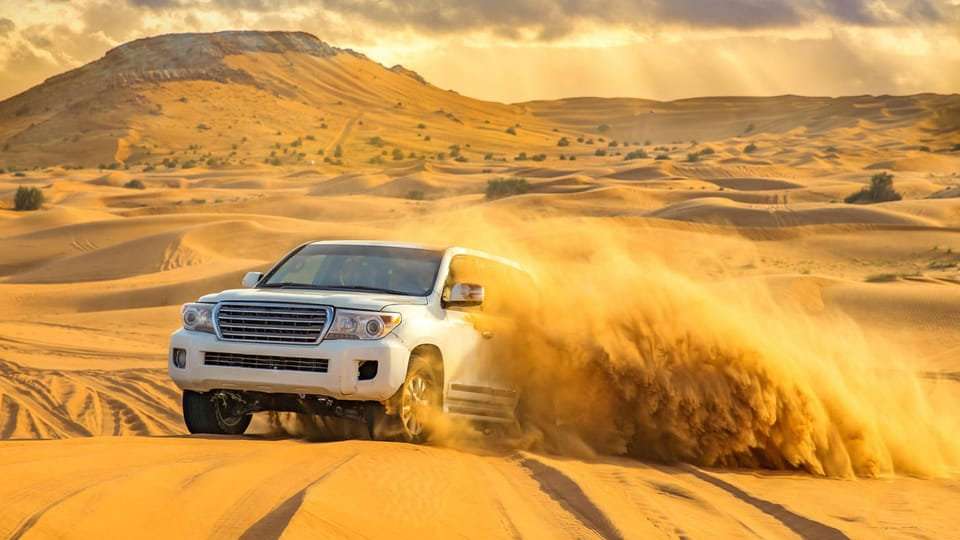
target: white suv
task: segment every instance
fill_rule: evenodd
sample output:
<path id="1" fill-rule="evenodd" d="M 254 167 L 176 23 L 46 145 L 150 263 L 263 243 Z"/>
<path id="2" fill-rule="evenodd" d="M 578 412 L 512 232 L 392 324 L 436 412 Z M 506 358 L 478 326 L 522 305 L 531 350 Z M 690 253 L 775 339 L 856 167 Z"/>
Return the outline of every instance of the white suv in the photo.
<path id="1" fill-rule="evenodd" d="M 507 360 L 492 358 L 495 338 L 485 323 L 507 299 L 506 282 L 532 289 L 532 280 L 515 262 L 462 247 L 437 249 L 419 245 L 364 241 L 311 242 L 294 249 L 265 275 L 252 271 L 243 278 L 243 288 L 204 296 L 197 302 L 182 306 L 183 327 L 171 336 L 168 374 L 183 391 L 183 416 L 190 433 L 243 434 L 255 411 L 284 411 L 351 418 L 366 422 L 373 437 L 422 442 L 430 435 L 434 415 L 440 412 L 490 422 L 513 423 L 518 394 L 498 381 L 496 362 Z"/>

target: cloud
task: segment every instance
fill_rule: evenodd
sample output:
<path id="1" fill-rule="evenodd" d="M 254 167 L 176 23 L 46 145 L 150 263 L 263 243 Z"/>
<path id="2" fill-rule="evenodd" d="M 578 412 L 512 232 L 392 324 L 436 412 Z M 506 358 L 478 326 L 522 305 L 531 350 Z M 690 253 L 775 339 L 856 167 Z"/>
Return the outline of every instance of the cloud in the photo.
<path id="1" fill-rule="evenodd" d="M 666 23 L 694 28 L 724 28 L 735 29 L 786 28 L 824 21 L 865 26 L 888 26 L 944 22 L 944 11 L 937 4 L 948 5 L 948 0 L 612 0 L 323 0 L 319 3 L 327 10 L 355 17 L 386 27 L 414 29 L 425 33 L 442 34 L 470 30 L 487 30 L 507 37 L 525 35 L 523 30 L 530 30 L 535 38 L 547 40 L 565 36 L 575 31 L 579 23 L 593 23 L 654 29 Z M 246 0 L 256 2 L 262 6 L 269 0 Z M 214 0 L 226 5 L 230 0 Z"/>

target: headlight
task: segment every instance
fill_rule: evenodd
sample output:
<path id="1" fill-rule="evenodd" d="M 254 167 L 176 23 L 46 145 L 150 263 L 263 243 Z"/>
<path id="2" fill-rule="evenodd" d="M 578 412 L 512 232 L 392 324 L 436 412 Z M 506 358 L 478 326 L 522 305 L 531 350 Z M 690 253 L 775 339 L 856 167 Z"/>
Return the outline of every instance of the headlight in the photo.
<path id="1" fill-rule="evenodd" d="M 330 329 L 325 339 L 352 339 L 371 340 L 380 339 L 388 335 L 401 321 L 401 316 L 396 313 L 342 310 L 338 309 Z"/>
<path id="2" fill-rule="evenodd" d="M 188 303 L 183 306 L 181 311 L 183 324 L 184 329 L 193 331 L 215 333 L 213 322 L 213 312 L 214 304 L 192 303 Z"/>

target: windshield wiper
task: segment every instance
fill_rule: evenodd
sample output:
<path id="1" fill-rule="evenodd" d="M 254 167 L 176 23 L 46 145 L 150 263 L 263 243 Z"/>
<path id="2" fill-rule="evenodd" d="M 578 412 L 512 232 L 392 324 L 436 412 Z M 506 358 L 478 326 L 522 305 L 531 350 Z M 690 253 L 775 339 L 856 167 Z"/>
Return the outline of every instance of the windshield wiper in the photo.
<path id="1" fill-rule="evenodd" d="M 316 289 L 317 287 L 311 284 L 298 283 L 294 282 L 276 282 L 274 283 L 268 283 L 260 286 L 260 288 L 289 288 L 312 289 Z"/>
<path id="2" fill-rule="evenodd" d="M 357 286 L 346 286 L 324 285 L 317 285 L 316 287 L 323 290 L 342 290 L 368 292 L 378 292 L 387 294 L 391 294 L 409 296 L 416 296 L 416 294 L 410 292 L 384 288 L 372 287 L 356 285 Z"/>

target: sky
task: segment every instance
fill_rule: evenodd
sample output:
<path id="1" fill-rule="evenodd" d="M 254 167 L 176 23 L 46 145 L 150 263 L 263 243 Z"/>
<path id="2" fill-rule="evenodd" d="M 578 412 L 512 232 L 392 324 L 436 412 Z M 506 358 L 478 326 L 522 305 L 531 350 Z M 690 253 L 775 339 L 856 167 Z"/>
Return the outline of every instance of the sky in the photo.
<path id="1" fill-rule="evenodd" d="M 166 33 L 245 29 L 306 31 L 335 46 L 352 48 L 385 65 L 403 64 L 436 85 L 478 98 L 509 102 L 579 96 L 638 97 L 665 100 L 710 95 L 835 95 L 936 93 L 960 93 L 960 0 L 110 0 L 0 0 L 0 100 L 15 95 L 51 76 L 99 58 L 111 48 L 137 38 Z"/>

